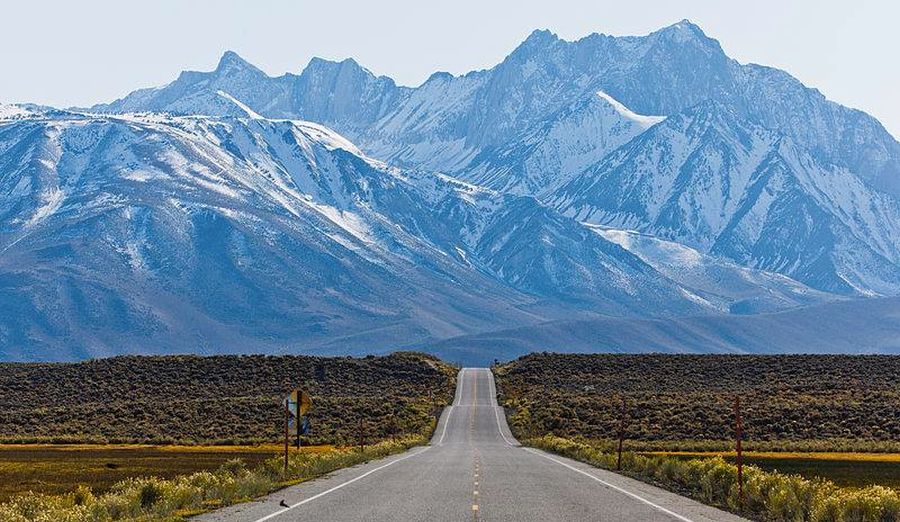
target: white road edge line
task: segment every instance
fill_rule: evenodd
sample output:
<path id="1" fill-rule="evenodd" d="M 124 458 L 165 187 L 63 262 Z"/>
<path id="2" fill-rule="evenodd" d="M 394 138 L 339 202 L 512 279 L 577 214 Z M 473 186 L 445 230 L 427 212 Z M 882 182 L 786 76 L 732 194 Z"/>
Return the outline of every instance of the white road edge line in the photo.
<path id="1" fill-rule="evenodd" d="M 444 440 L 448 425 L 450 421 L 454 406 L 460 402 L 461 388 L 462 379 L 466 369 L 462 368 L 458 374 L 458 383 L 454 398 L 454 403 L 449 406 L 447 410 L 447 415 L 444 421 L 444 424 L 441 435 L 436 445 L 442 445 Z"/>
<path id="2" fill-rule="evenodd" d="M 632 498 L 652 507 L 677 519 L 683 522 L 693 522 L 692 520 L 654 503 L 634 493 L 628 491 L 603 480 L 589 473 L 574 467 L 566 463 L 531 448 L 522 448 L 541 457 L 545 458 L 592 479 L 600 483 L 609 488 L 624 494 Z"/>
<path id="3" fill-rule="evenodd" d="M 515 446 L 505 435 L 503 432 L 502 427 L 499 416 L 499 411 L 501 407 L 499 404 L 495 404 L 494 409 L 495 417 L 499 433 L 505 442 L 510 446 Z M 493 394 L 492 402 L 496 401 L 496 386 L 493 374 L 489 369 L 489 381 L 491 385 L 491 389 Z"/>
<path id="4" fill-rule="evenodd" d="M 444 424 L 441 435 L 436 445 L 442 445 L 446 434 L 448 424 L 450 423 L 451 415 L 452 415 L 454 406 L 452 405 L 447 408 L 447 415 L 444 420 Z"/>
<path id="5" fill-rule="evenodd" d="M 462 368 L 458 374 L 458 380 L 457 387 L 455 393 L 453 405 L 458 405 L 461 401 L 461 396 L 462 388 L 461 384 L 464 376 L 466 372 L 467 368 Z"/>
<path id="6" fill-rule="evenodd" d="M 392 461 L 369 471 L 359 476 L 338 485 L 332 488 L 296 503 L 289 507 L 282 509 L 271 514 L 256 520 L 255 522 L 263 522 L 281 515 L 295 508 L 317 499 L 342 488 L 376 472 L 402 461 L 422 454 L 432 447 L 427 445 L 423 450 Z"/>

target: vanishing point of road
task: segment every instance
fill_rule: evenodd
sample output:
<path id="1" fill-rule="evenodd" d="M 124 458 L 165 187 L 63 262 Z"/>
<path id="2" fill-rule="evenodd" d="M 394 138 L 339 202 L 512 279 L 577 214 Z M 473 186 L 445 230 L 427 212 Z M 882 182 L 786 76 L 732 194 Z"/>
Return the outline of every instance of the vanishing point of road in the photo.
<path id="1" fill-rule="evenodd" d="M 635 480 L 552 454 L 520 446 L 510 432 L 501 408 L 497 404 L 493 374 L 487 369 L 467 368 L 460 371 L 454 403 L 443 412 L 430 445 L 414 448 L 405 453 L 337 471 L 327 476 L 278 491 L 257 501 L 229 507 L 197 517 L 198 521 L 239 522 L 337 521 L 341 522 L 374 521 L 522 522 L 526 521 L 681 522 L 734 522 L 744 520 L 739 517 Z"/>

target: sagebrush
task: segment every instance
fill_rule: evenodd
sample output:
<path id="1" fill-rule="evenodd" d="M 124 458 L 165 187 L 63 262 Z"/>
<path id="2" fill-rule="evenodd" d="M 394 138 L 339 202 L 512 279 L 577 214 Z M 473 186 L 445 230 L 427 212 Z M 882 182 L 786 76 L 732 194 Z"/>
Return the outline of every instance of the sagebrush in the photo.
<path id="1" fill-rule="evenodd" d="M 718 458 L 681 459 L 667 456 L 648 456 L 629 452 L 622 455 L 622 472 L 693 498 L 707 504 L 723 508 L 756 520 L 778 522 L 900 522 L 900 492 L 880 486 L 861 488 L 840 488 L 826 480 L 810 480 L 802 477 L 763 471 L 753 466 L 744 466 L 744 497 L 739 496 L 736 466 Z M 603 451 L 587 443 L 548 435 L 528 440 L 527 444 L 606 469 L 616 469 L 616 453 Z"/>
<path id="2" fill-rule="evenodd" d="M 263 465 L 250 469 L 240 460 L 231 461 L 214 471 L 195 473 L 167 480 L 151 477 L 128 479 L 117 484 L 108 492 L 96 496 L 89 488 L 82 486 L 72 493 L 64 495 L 24 494 L 5 504 L 0 504 L 0 520 L 7 522 L 101 522 L 125 520 L 146 521 L 178 520 L 187 515 L 251 499 L 265 494 L 285 485 L 317 477 L 338 469 L 390 455 L 427 442 L 429 432 L 380 442 L 363 448 L 347 448 L 319 453 L 292 453 L 289 459 L 288 473 L 283 472 L 283 460 L 279 457 L 267 460 Z"/>

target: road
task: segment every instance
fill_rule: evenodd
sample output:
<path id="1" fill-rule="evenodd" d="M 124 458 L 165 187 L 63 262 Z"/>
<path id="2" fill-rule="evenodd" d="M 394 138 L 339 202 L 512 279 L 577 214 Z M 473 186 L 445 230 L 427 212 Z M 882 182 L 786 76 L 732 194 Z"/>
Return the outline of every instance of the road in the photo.
<path id="1" fill-rule="evenodd" d="M 567 521 L 730 522 L 744 519 L 649 485 L 568 459 L 519 445 L 508 429 L 502 410 L 497 404 L 493 376 L 488 369 L 469 368 L 461 370 L 454 404 L 444 410 L 430 445 L 413 449 L 403 454 L 338 471 L 328 476 L 279 491 L 258 501 L 233 506 L 200 516 L 196 520 L 213 522 L 364 521 Z"/>

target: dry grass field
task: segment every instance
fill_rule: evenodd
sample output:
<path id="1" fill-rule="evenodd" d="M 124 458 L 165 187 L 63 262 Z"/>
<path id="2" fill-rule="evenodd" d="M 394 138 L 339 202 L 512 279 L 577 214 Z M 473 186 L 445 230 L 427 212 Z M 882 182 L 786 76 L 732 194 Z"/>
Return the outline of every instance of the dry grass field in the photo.
<path id="1" fill-rule="evenodd" d="M 282 448 L 276 445 L 262 446 L 210 446 L 82 445 L 0 445 L 0 503 L 18 494 L 30 491 L 51 494 L 68 493 L 81 484 L 88 486 L 96 493 L 108 491 L 111 486 L 127 478 L 156 476 L 162 478 L 170 478 L 199 471 L 216 469 L 231 459 L 239 458 L 252 467 L 280 452 Z M 320 453 L 330 451 L 330 446 L 303 447 L 304 452 Z"/>

